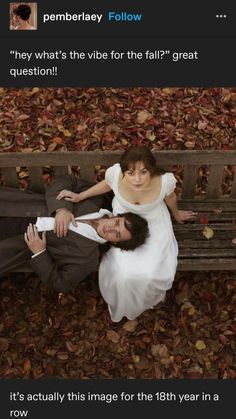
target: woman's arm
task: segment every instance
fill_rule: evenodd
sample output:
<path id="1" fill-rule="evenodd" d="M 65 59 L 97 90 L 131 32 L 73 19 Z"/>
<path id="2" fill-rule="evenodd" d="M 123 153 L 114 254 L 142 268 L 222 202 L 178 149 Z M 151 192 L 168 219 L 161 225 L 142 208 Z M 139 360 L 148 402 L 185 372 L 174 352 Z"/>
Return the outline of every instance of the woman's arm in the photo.
<path id="1" fill-rule="evenodd" d="M 104 194 L 110 191 L 111 191 L 111 189 L 108 185 L 105 180 L 104 180 L 84 191 L 78 194 L 68 190 L 63 190 L 57 195 L 56 199 L 59 200 L 63 199 L 70 202 L 79 202 L 88 198 L 99 195 Z"/>
<path id="2" fill-rule="evenodd" d="M 177 198 L 175 192 L 172 192 L 171 194 L 165 197 L 165 201 L 167 205 L 171 211 L 173 215 L 173 216 L 178 223 L 182 223 L 187 220 L 190 220 L 196 218 L 197 214 L 196 212 L 190 211 L 178 210 L 177 202 Z"/>

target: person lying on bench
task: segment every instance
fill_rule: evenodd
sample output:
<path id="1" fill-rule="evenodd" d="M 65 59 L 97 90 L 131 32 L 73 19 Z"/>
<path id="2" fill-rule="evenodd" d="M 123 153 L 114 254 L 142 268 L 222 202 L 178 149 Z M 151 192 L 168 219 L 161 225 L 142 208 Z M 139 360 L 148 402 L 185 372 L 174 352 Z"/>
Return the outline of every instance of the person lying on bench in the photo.
<path id="1" fill-rule="evenodd" d="M 131 213 L 114 216 L 107 209 L 101 209 L 102 199 L 91 198 L 80 204 L 64 203 L 55 199 L 56 191 L 66 187 L 78 192 L 90 187 L 86 181 L 68 175 L 52 182 L 47 189 L 45 196 L 27 191 L 27 192 L 12 188 L 0 187 L 0 274 L 12 271 L 23 264 L 27 263 L 44 283 L 53 289 L 63 293 L 74 289 L 85 278 L 91 273 L 98 270 L 100 257 L 99 246 L 107 242 L 124 250 L 132 250 L 144 243 L 148 235 L 148 223 L 141 217 Z"/>

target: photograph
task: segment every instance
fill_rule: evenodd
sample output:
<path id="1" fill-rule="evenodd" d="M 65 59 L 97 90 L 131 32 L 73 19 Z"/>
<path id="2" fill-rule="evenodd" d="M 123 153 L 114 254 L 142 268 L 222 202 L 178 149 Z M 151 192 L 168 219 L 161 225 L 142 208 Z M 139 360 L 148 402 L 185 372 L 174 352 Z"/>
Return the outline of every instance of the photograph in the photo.
<path id="1" fill-rule="evenodd" d="M 91 380 L 96 379 L 221 379 L 236 379 L 235 358 L 236 189 L 236 87 L 161 87 L 48 87 L 0 88 L 0 325 L 1 379 L 39 379 L 43 378 Z M 36 3 L 11 3 L 11 25 L 16 29 L 36 29 Z"/>
<path id="2" fill-rule="evenodd" d="M 37 28 L 37 3 L 33 2 L 33 3 L 19 3 L 13 2 L 15 3 L 10 3 L 10 7 L 9 11 L 10 15 L 10 30 L 36 30 Z"/>

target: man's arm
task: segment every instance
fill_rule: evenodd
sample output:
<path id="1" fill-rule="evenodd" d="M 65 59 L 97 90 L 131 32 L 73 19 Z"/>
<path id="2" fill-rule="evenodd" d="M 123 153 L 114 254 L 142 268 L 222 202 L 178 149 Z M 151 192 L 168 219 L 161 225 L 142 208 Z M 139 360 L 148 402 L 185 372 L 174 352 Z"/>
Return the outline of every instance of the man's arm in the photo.
<path id="1" fill-rule="evenodd" d="M 65 293 L 72 290 L 88 275 L 97 269 L 97 267 L 93 269 L 92 264 L 87 264 L 86 270 L 84 266 L 79 266 L 75 264 L 64 265 L 66 266 L 60 269 L 51 257 L 47 250 L 33 258 L 31 258 L 28 263 L 35 273 L 40 279 L 44 283 L 50 288 L 59 292 Z"/>
<path id="2" fill-rule="evenodd" d="M 35 256 L 30 259 L 28 263 L 36 274 L 41 280 L 41 281 L 49 286 L 49 288 L 62 292 L 66 292 L 75 288 L 78 284 L 81 281 L 90 273 L 97 269 L 96 263 L 92 263 L 97 259 L 95 258 L 91 263 L 83 264 L 82 266 L 77 264 L 66 264 L 65 267 L 59 267 L 51 257 L 46 248 L 46 236 L 44 232 L 41 240 L 35 225 L 30 224 L 25 235 L 25 241 L 28 247 Z"/>
<path id="3" fill-rule="evenodd" d="M 74 204 L 72 202 L 60 201 L 56 199 L 57 195 L 62 189 L 67 188 L 75 192 L 80 192 L 81 190 L 90 186 L 90 184 L 84 180 L 78 178 L 72 175 L 64 175 L 66 176 L 61 176 L 55 179 L 48 187 L 45 194 L 48 210 L 50 215 L 55 215 L 54 233 L 59 237 L 64 237 L 67 235 L 69 223 L 71 222 L 76 225 L 73 212 L 73 208 Z"/>

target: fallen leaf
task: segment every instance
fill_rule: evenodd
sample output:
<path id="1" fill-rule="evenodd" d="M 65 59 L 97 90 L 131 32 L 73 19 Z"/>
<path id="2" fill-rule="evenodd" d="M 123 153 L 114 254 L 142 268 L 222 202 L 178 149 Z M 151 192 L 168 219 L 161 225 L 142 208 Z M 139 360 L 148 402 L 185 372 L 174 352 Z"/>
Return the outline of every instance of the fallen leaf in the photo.
<path id="1" fill-rule="evenodd" d="M 108 330 L 107 332 L 107 336 L 108 340 L 109 340 L 114 343 L 118 343 L 120 339 L 120 335 L 116 332 L 112 330 Z"/>
<path id="2" fill-rule="evenodd" d="M 203 350 L 206 349 L 206 346 L 204 341 L 202 340 L 197 340 L 196 345 L 195 343 L 195 347 L 199 350 Z"/>
<path id="3" fill-rule="evenodd" d="M 140 356 L 138 355 L 132 355 L 133 362 L 135 363 L 139 363 L 140 361 Z"/>
<path id="4" fill-rule="evenodd" d="M 201 213 L 199 219 L 199 223 L 202 224 L 207 224 L 209 223 L 208 216 L 207 214 Z"/>
<path id="5" fill-rule="evenodd" d="M 123 326 L 123 330 L 124 329 L 129 332 L 133 332 L 135 331 L 138 324 L 138 320 L 132 320 L 125 322 Z"/>
<path id="6" fill-rule="evenodd" d="M 1 337 L 0 338 L 0 352 L 2 352 L 7 351 L 7 350 L 9 346 L 9 344 L 8 339 Z"/>
<path id="7" fill-rule="evenodd" d="M 188 141 L 184 143 L 185 147 L 189 149 L 193 149 L 195 147 L 195 143 L 190 141 Z"/>
<path id="8" fill-rule="evenodd" d="M 214 232 L 210 227 L 206 226 L 205 226 L 202 232 L 203 236 L 208 239 L 211 239 L 213 237 L 214 233 Z"/>
<path id="9" fill-rule="evenodd" d="M 24 377 L 29 377 L 29 376 L 31 369 L 31 361 L 28 359 L 27 358 L 24 362 L 23 367 L 23 371 Z"/>
<path id="10" fill-rule="evenodd" d="M 137 123 L 141 124 L 147 121 L 147 119 L 151 118 L 152 116 L 148 111 L 144 110 L 143 111 L 139 111 L 138 114 L 137 119 Z"/>
<path id="11" fill-rule="evenodd" d="M 220 208 L 217 208 L 213 209 L 213 212 L 218 215 L 218 214 L 222 213 L 223 210 Z"/>

